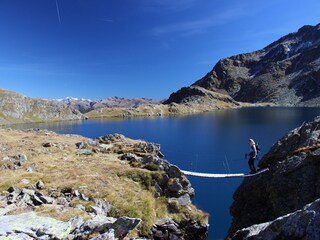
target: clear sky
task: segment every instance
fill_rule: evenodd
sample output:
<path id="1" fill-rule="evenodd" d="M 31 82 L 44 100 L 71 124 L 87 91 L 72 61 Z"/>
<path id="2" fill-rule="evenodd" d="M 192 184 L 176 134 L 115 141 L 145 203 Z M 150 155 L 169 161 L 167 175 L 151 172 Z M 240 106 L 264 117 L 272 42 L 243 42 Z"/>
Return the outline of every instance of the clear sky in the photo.
<path id="1" fill-rule="evenodd" d="M 304 25 L 314 25 L 320 22 L 320 0 L 314 0 L 186 0 L 0 0 L 0 87 L 21 93 L 31 97 L 54 98 L 62 98 L 67 96 L 100 99 L 112 96 L 127 97 L 142 97 L 160 99 L 168 97 L 170 93 L 193 83 L 209 72 L 218 60 L 236 54 L 248 52 L 260 49 L 284 35 L 297 30 Z"/>

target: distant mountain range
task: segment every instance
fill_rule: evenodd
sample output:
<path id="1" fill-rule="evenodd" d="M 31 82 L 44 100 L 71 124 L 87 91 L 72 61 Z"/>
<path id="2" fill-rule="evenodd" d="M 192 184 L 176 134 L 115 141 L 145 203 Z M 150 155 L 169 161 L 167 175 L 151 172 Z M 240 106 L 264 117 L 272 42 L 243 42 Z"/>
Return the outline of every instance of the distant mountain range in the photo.
<path id="1" fill-rule="evenodd" d="M 150 99 L 142 98 L 136 98 L 130 99 L 126 98 L 112 97 L 101 100 L 80 99 L 72 97 L 66 97 L 68 98 L 55 100 L 57 102 L 62 102 L 75 109 L 76 109 L 82 113 L 87 113 L 94 110 L 97 110 L 105 108 L 136 108 L 144 104 L 160 104 L 160 101 Z"/>
<path id="2" fill-rule="evenodd" d="M 217 92 L 225 94 L 232 97 L 236 101 L 240 102 L 259 103 L 273 103 L 277 105 L 292 106 L 320 106 L 320 24 L 314 26 L 304 26 L 294 33 L 290 33 L 262 49 L 254 52 L 232 56 L 219 61 L 210 72 L 190 86 L 183 88 L 172 94 L 165 103 L 169 103 L 173 102 L 180 103 L 192 101 L 194 98 L 203 96 L 203 89 L 212 92 Z M 200 89 L 200 91 L 193 91 L 196 89 Z"/>
<path id="3" fill-rule="evenodd" d="M 66 104 L 62 102 L 58 102 L 41 99 L 27 97 L 17 93 L 8 90 L 0 89 L 0 125 L 5 124 L 17 123 L 34 122 L 50 121 L 71 120 L 77 120 L 85 118 L 77 109 L 71 108 Z"/>

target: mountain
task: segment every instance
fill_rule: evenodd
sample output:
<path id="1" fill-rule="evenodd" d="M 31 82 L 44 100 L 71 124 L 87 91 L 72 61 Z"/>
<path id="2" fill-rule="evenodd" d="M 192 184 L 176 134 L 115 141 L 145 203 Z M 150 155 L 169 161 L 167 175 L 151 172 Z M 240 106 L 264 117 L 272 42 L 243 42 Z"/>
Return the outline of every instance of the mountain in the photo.
<path id="1" fill-rule="evenodd" d="M 74 120 L 83 119 L 83 115 L 77 110 L 70 107 L 66 104 L 62 102 L 56 102 L 43 99 L 30 98 L 14 92 L 2 89 L 0 89 L 0 125 L 5 124 L 15 123 L 34 122 L 51 121 L 66 120 Z"/>
<path id="2" fill-rule="evenodd" d="M 264 168 L 268 167 L 271 170 L 257 176 L 245 179 L 233 196 L 234 200 L 230 210 L 232 217 L 232 224 L 229 231 L 229 239 L 249 239 L 253 240 L 258 239 L 320 239 L 320 180 L 319 176 L 320 166 L 320 115 L 312 121 L 305 123 L 291 131 L 274 144 L 266 155 L 265 154 L 259 163 L 259 168 Z"/>
<path id="3" fill-rule="evenodd" d="M 220 60 L 208 74 L 187 88 L 183 88 L 171 95 L 165 103 L 189 101 L 193 96 L 198 95 L 190 91 L 185 90 L 200 87 L 209 91 L 222 93 L 230 96 L 235 100 L 240 102 L 259 103 L 272 103 L 281 105 L 296 106 L 320 106 L 320 24 L 313 26 L 304 26 L 294 33 L 290 33 L 262 49 L 251 53 L 241 54 Z"/>
<path id="4" fill-rule="evenodd" d="M 150 99 L 142 98 L 135 98 L 131 99 L 115 97 L 112 97 L 101 100 L 97 100 L 81 99 L 70 97 L 65 98 L 67 99 L 60 99 L 55 101 L 63 102 L 67 104 L 73 108 L 76 109 L 82 113 L 86 113 L 95 110 L 97 110 L 105 108 L 136 108 L 144 104 L 158 104 L 161 102 L 159 101 Z"/>

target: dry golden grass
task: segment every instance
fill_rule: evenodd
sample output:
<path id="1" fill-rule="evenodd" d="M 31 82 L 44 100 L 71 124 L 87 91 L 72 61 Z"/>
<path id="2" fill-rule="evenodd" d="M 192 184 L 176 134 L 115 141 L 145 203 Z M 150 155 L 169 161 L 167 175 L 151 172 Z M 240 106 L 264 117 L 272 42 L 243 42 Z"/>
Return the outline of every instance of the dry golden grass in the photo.
<path id="1" fill-rule="evenodd" d="M 89 156 L 80 156 L 75 154 L 77 149 L 75 144 L 82 141 L 87 141 L 84 137 L 72 135 L 61 135 L 45 132 L 23 131 L 7 129 L 0 129 L 0 160 L 1 164 L 6 163 L 2 159 L 8 156 L 15 156 L 19 154 L 25 154 L 29 159 L 24 162 L 22 167 L 15 170 L 5 169 L 0 169 L 0 191 L 7 190 L 10 186 L 30 188 L 39 180 L 43 181 L 45 185 L 44 193 L 53 195 L 54 191 L 59 197 L 59 191 L 67 187 L 78 190 L 85 195 L 96 198 L 101 198 L 112 204 L 114 208 L 111 214 L 121 216 L 126 215 L 132 217 L 137 217 L 142 219 L 141 231 L 146 234 L 158 218 L 170 216 L 167 209 L 165 198 L 155 198 L 152 183 L 157 173 L 146 170 L 133 168 L 125 161 L 118 160 L 118 155 L 114 153 L 103 153 L 99 152 Z M 41 214 L 54 217 L 66 221 L 70 218 L 79 215 L 86 217 L 84 213 L 79 210 L 70 210 L 62 214 L 56 208 L 46 206 L 36 210 Z M 182 219 L 187 216 L 203 220 L 206 216 L 203 212 L 199 212 L 195 207 L 191 206 L 190 209 L 184 209 L 181 214 L 174 214 L 175 219 Z M 138 141 L 127 140 L 127 147 Z M 42 144 L 50 142 L 54 145 L 46 148 Z M 34 166 L 33 172 L 27 172 L 26 168 Z M 24 179 L 30 181 L 26 186 Z"/>
<path id="2" fill-rule="evenodd" d="M 320 148 L 320 144 L 316 144 L 314 145 L 309 146 L 305 147 L 302 147 L 297 149 L 293 151 L 293 154 L 303 153 L 307 153 L 309 152 L 317 149 Z"/>

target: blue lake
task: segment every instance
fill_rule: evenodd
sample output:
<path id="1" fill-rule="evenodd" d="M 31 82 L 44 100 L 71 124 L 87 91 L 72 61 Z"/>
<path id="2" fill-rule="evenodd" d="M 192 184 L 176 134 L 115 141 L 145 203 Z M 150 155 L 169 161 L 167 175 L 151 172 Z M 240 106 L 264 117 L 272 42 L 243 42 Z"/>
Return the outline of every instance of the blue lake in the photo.
<path id="1" fill-rule="evenodd" d="M 261 156 L 281 137 L 290 130 L 301 125 L 305 121 L 312 120 L 315 116 L 320 115 L 320 108 L 244 108 L 232 110 L 218 110 L 211 113 L 180 117 L 169 117 L 142 119 L 110 120 L 94 120 L 71 122 L 50 123 L 15 125 L 14 128 L 39 128 L 52 130 L 61 133 L 79 134 L 87 137 L 94 138 L 111 133 L 121 133 L 130 138 L 141 139 L 161 144 L 161 149 L 166 159 L 186 170 L 215 173 L 248 173 L 247 161 L 244 157 L 245 153 L 249 151 L 248 139 L 253 137 L 261 146 Z M 209 240 L 223 239 L 226 235 L 231 222 L 229 208 L 232 203 L 232 195 L 243 179 L 211 179 L 188 177 L 196 191 L 196 195 L 193 199 L 194 204 L 210 214 L 210 227 Z"/>

